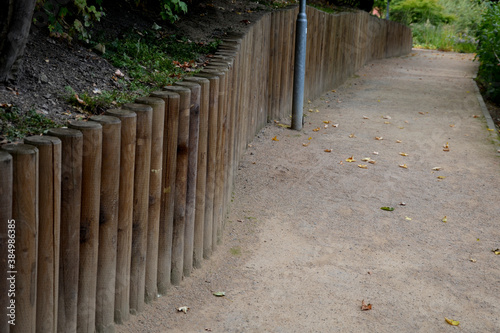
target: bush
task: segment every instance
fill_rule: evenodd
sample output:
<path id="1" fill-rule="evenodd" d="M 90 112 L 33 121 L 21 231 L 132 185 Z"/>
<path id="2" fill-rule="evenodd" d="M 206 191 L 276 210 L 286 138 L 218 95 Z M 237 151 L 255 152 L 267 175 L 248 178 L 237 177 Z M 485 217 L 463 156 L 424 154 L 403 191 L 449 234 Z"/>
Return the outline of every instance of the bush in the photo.
<path id="1" fill-rule="evenodd" d="M 403 1 L 396 3 L 391 10 L 392 19 L 408 25 L 412 23 L 421 23 L 429 21 L 431 24 L 435 25 L 439 23 L 449 23 L 456 18 L 452 15 L 445 13 L 445 8 L 438 3 L 438 0 L 403 0 Z"/>
<path id="2" fill-rule="evenodd" d="M 500 102 L 500 17 L 500 3 L 487 2 L 487 10 L 483 17 L 477 33 L 477 36 L 479 43 L 477 50 L 477 57 L 480 62 L 478 77 L 480 82 L 484 88 L 487 97 L 498 103 Z"/>

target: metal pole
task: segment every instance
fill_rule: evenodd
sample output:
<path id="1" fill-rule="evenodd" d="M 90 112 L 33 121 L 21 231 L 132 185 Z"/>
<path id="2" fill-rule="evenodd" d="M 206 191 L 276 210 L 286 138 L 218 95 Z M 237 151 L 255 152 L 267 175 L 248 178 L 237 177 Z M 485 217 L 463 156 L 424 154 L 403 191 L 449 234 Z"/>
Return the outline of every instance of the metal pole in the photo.
<path id="1" fill-rule="evenodd" d="M 303 117 L 303 107 L 304 91 L 305 71 L 306 49 L 307 23 L 306 12 L 306 0 L 300 0 L 300 6 L 299 13 L 297 17 L 296 32 L 295 61 L 294 68 L 293 94 L 292 109 L 292 129 L 297 130 L 302 129 Z"/>
<path id="2" fill-rule="evenodd" d="M 386 16 L 386 20 L 389 20 L 389 12 L 390 4 L 390 0 L 387 0 Z"/>

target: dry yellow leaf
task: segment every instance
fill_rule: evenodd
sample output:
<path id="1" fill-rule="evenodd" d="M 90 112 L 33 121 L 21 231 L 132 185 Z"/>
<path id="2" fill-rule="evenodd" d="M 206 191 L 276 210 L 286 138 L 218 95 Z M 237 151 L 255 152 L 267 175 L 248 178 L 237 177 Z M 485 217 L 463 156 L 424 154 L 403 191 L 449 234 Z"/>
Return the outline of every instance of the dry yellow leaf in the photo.
<path id="1" fill-rule="evenodd" d="M 371 158 L 367 157 L 363 158 L 360 160 L 363 161 L 367 162 L 371 160 Z"/>
<path id="2" fill-rule="evenodd" d="M 390 124 L 390 122 L 386 121 L 385 120 L 384 124 Z"/>
<path id="3" fill-rule="evenodd" d="M 369 117 L 365 116 L 363 116 L 363 119 L 369 119 Z"/>
<path id="4" fill-rule="evenodd" d="M 403 141 L 399 140 L 396 140 L 396 143 L 401 143 Z"/>
<path id="5" fill-rule="evenodd" d="M 351 133 L 349 136 L 349 138 L 355 138 L 356 137 L 354 133 Z"/>
<path id="6" fill-rule="evenodd" d="M 459 326 L 459 321 L 454 320 L 450 319 L 449 319 L 445 317 L 445 321 L 449 324 L 453 326 Z"/>
<path id="7" fill-rule="evenodd" d="M 332 151 L 332 149 L 325 149 L 324 152 L 326 152 L 331 153 Z"/>
<path id="8" fill-rule="evenodd" d="M 375 137 L 376 140 L 383 140 L 383 137 Z"/>
<path id="9" fill-rule="evenodd" d="M 367 165 L 363 164 L 359 164 L 358 167 L 363 169 L 367 169 Z"/>
<path id="10" fill-rule="evenodd" d="M 474 263 L 478 260 L 474 259 L 471 258 L 468 260 Z"/>
<path id="11" fill-rule="evenodd" d="M 310 112 L 314 112 L 314 110 L 312 109 L 307 110 Z"/>
<path id="12" fill-rule="evenodd" d="M 318 127 L 312 130 L 315 132 L 316 132 L 320 130 L 320 128 Z"/>
<path id="13" fill-rule="evenodd" d="M 301 144 L 305 147 L 309 146 L 310 142 L 306 143 Z"/>
<path id="14" fill-rule="evenodd" d="M 309 137 L 308 140 L 312 140 L 312 137 Z"/>
<path id="15" fill-rule="evenodd" d="M 335 128 L 339 126 L 339 124 L 332 124 L 331 126 Z"/>
<path id="16" fill-rule="evenodd" d="M 400 164 L 399 167 L 407 169 L 409 167 L 405 164 Z"/>
<path id="17" fill-rule="evenodd" d="M 375 160 L 374 160 L 367 161 L 371 164 L 376 164 L 376 161 Z"/>
<path id="18" fill-rule="evenodd" d="M 356 161 L 353 157 L 352 155 L 351 157 L 347 158 L 346 161 L 347 162 L 355 162 Z"/>
<path id="19" fill-rule="evenodd" d="M 444 216 L 442 220 L 442 222 L 447 223 L 447 216 Z"/>
<path id="20" fill-rule="evenodd" d="M 435 171 L 439 171 L 443 168 L 439 167 L 435 167 L 433 168 L 431 169 Z"/>
<path id="21" fill-rule="evenodd" d="M 439 176 L 436 178 L 440 179 L 444 179 L 447 177 L 443 176 Z"/>
<path id="22" fill-rule="evenodd" d="M 393 119 L 388 115 L 382 117 L 385 119 Z"/>
<path id="23" fill-rule="evenodd" d="M 404 218 L 409 221 L 410 221 L 412 220 L 413 219 L 407 216 Z"/>
<path id="24" fill-rule="evenodd" d="M 276 136 L 271 139 L 274 141 L 278 141 L 280 140 L 276 137 L 278 136 Z"/>
<path id="25" fill-rule="evenodd" d="M 408 154 L 403 152 L 398 153 L 402 156 L 408 156 Z"/>
<path id="26" fill-rule="evenodd" d="M 453 128 L 454 127 L 456 126 L 453 124 L 448 125 Z"/>
<path id="27" fill-rule="evenodd" d="M 492 252 L 496 255 L 500 255 L 500 249 L 497 248 L 497 249 L 492 250 Z"/>
<path id="28" fill-rule="evenodd" d="M 323 123 L 328 124 L 331 122 L 328 120 L 325 121 L 323 121 Z"/>

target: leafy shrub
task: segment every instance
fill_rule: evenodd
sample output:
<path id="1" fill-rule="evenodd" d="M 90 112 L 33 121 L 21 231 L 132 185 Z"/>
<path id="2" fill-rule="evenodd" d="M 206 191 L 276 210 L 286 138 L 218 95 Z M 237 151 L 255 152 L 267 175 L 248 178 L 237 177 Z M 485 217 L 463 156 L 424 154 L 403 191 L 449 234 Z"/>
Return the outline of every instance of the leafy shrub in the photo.
<path id="1" fill-rule="evenodd" d="M 412 23 L 421 23 L 429 21 L 433 25 L 440 23 L 449 23 L 455 19 L 455 16 L 445 13 L 445 8 L 437 2 L 439 0 L 404 0 L 396 3 L 391 10 L 391 19 L 408 25 Z"/>
<path id="2" fill-rule="evenodd" d="M 480 64 L 478 73 L 478 77 L 485 90 L 486 95 L 494 101 L 496 102 L 500 102 L 500 3 L 487 2 L 487 10 L 483 17 L 477 35 L 479 42 L 477 50 L 477 58 L 479 58 Z"/>

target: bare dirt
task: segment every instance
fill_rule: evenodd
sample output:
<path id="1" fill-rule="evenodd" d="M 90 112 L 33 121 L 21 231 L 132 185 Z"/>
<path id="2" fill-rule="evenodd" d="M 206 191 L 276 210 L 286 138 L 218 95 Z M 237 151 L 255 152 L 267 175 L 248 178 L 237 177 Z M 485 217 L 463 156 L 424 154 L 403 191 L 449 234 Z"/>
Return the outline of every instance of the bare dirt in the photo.
<path id="1" fill-rule="evenodd" d="M 500 247 L 500 208 L 498 204 L 500 159 L 480 109 L 472 78 L 477 66 L 470 55 L 414 50 L 409 56 L 371 62 L 340 87 L 305 105 L 306 123 L 303 130 L 296 132 L 273 124 L 263 129 L 250 145 L 241 162 L 227 219 L 223 242 L 213 256 L 180 285 L 148 306 L 147 310 L 116 329 L 119 333 L 148 332 L 449 332 L 500 332 L 500 256 L 491 251 Z M 445 322 L 445 317 L 460 322 L 458 329 Z M 370 311 L 361 311 L 362 300 L 373 307 Z M 182 305 L 190 308 L 186 314 L 175 310 Z M 211 293 L 225 291 L 226 297 L 216 297 Z M 383 206 L 393 207 L 394 211 L 380 210 Z M 374 165 L 362 158 L 376 160 Z"/>

